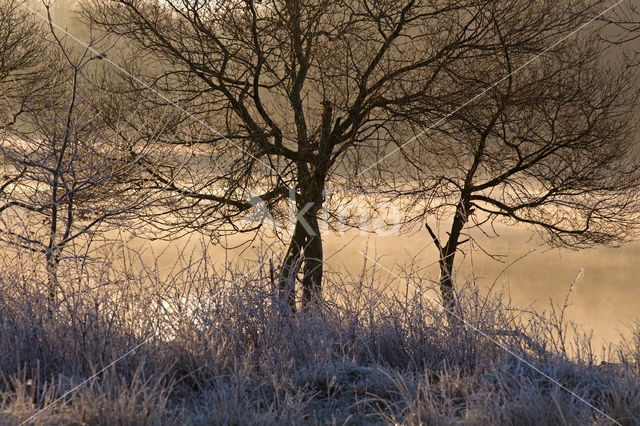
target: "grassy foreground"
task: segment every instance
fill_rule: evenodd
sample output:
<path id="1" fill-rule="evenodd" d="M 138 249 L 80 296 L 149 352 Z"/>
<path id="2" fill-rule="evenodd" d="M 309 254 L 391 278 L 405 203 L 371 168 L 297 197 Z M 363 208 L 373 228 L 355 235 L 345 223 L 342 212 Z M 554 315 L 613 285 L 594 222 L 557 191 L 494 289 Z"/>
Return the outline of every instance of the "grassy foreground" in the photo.
<path id="1" fill-rule="evenodd" d="M 0 425 L 151 425 L 330 424 L 529 425 L 640 424 L 640 333 L 606 352 L 606 364 L 594 355 L 587 338 L 571 331 L 560 306 L 546 314 L 526 313 L 507 308 L 499 296 L 481 296 L 471 283 L 461 293 L 467 327 L 451 331 L 433 297 L 434 284 L 414 276 L 386 283 L 373 269 L 354 277 L 330 277 L 325 293 L 328 301 L 321 312 L 287 315 L 278 303 L 265 264 L 234 266 L 217 273 L 206 259 L 190 260 L 166 275 L 152 269 L 138 269 L 121 262 L 118 268 L 102 263 L 77 263 L 63 272 L 65 290 L 58 309 L 48 312 L 40 270 L 23 259 L 5 260 L 0 276 Z"/>

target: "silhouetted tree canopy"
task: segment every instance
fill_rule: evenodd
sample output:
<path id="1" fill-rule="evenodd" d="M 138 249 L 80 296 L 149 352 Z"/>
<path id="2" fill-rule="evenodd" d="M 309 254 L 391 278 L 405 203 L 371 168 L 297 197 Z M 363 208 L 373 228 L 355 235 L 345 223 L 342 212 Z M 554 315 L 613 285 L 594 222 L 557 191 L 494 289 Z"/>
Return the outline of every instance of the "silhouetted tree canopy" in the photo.
<path id="1" fill-rule="evenodd" d="M 132 72 L 123 80 L 145 97 L 148 115 L 169 109 L 180 111 L 162 136 L 165 148 L 147 160 L 149 184 L 168 189 L 167 213 L 154 222 L 167 232 L 196 228 L 218 234 L 254 229 L 239 220 L 260 199 L 275 217 L 281 217 L 287 200 L 294 196 L 298 213 L 280 283 L 293 306 L 293 280 L 303 265 L 303 304 L 320 298 L 323 257 L 318 215 L 325 209 L 332 218 L 339 203 L 326 202 L 327 195 L 350 187 L 364 171 L 386 179 L 401 171 L 394 162 L 378 161 L 413 137 L 408 124 L 429 125 L 474 98 L 480 92 L 490 90 L 496 79 L 527 59 L 551 48 L 551 56 L 558 51 L 553 44 L 579 30 L 599 8 L 599 1 L 541 1 L 422 0 L 371 2 L 366 0 L 288 1 L 263 1 L 239 0 L 223 2 L 192 0 L 95 0 L 85 7 L 83 14 L 91 24 L 127 41 L 127 54 L 141 59 L 124 61 Z M 520 94 L 499 99 L 497 113 L 485 99 L 459 111 L 441 144 L 445 154 L 468 151 L 468 146 L 480 143 L 472 136 L 489 121 L 491 137 L 501 137 L 491 117 L 516 111 L 518 102 L 528 102 L 527 91 L 543 88 L 518 88 Z M 463 157 L 449 157 L 431 148 L 423 153 L 444 168 L 446 177 L 438 181 L 437 190 L 447 192 L 462 170 Z M 535 221 L 524 209 L 485 203 L 488 214 Z M 574 119 L 563 114 L 582 113 L 576 102 L 562 113 L 565 126 Z M 530 151 L 517 153 L 517 148 L 510 156 L 523 155 L 528 165 Z M 411 163 L 414 158 L 402 149 L 399 156 Z M 526 167 L 526 173 L 537 173 L 538 167 Z M 512 166 L 503 166 L 507 181 Z M 527 139 L 525 127 L 515 130 Z M 536 126 L 522 116 L 520 123 Z M 189 166 L 177 158 L 191 158 Z M 482 148 L 483 165 L 489 162 Z M 431 176 L 439 169 L 423 170 Z M 520 111 L 535 116 L 537 111 Z M 494 152 L 498 158 L 507 153 Z"/>
<path id="2" fill-rule="evenodd" d="M 603 61 L 606 46 L 596 35 L 583 33 L 532 60 L 526 45 L 512 47 L 505 38 L 503 58 L 479 59 L 449 71 L 456 84 L 475 88 L 478 92 L 489 88 L 486 94 L 474 102 L 452 112 L 436 126 L 430 125 L 431 117 L 410 117 L 416 137 L 412 143 L 402 148 L 407 160 L 395 179 L 381 182 L 380 188 L 393 199 L 422 206 L 422 210 L 406 211 L 406 222 L 424 222 L 440 255 L 441 283 L 447 303 L 453 307 L 452 280 L 455 255 L 472 236 L 473 229 L 488 235 L 494 233 L 493 222 L 528 226 L 552 245 L 579 249 L 599 245 L 617 245 L 635 237 L 640 217 L 639 186 L 638 128 L 634 119 L 638 93 L 634 76 L 618 63 L 608 64 Z M 435 222 L 446 229 L 446 235 L 433 228 Z"/>

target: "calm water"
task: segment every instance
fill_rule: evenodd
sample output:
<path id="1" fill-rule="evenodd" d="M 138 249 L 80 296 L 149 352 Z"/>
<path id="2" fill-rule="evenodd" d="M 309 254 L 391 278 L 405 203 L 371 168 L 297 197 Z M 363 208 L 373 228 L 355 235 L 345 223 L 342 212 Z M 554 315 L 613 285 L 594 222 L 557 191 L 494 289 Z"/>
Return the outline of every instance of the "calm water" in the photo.
<path id="1" fill-rule="evenodd" d="M 481 287 L 487 288 L 494 284 L 508 293 L 514 305 L 539 310 L 549 308 L 550 298 L 562 304 L 571 284 L 578 277 L 571 296 L 568 317 L 594 333 L 595 350 L 608 341 L 615 341 L 628 332 L 628 325 L 640 317 L 640 241 L 629 243 L 620 248 L 597 248 L 579 251 L 552 249 L 538 245 L 527 231 L 511 228 L 498 228 L 501 237 L 483 241 L 483 248 L 493 254 L 506 255 L 502 263 L 493 260 L 479 250 L 469 251 L 458 259 L 457 281 L 462 281 L 472 274 L 476 276 Z M 404 265 L 413 257 L 419 266 L 426 268 L 423 272 L 437 279 L 436 253 L 426 232 L 400 236 L 364 235 L 356 231 L 350 231 L 343 236 L 325 234 L 325 252 L 328 269 L 356 274 L 362 270 L 365 252 L 380 263 L 380 273 L 389 277 L 402 273 Z M 168 268 L 173 264 L 179 250 L 197 244 L 186 239 L 170 242 L 153 242 L 153 252 L 148 252 L 145 259 L 149 261 L 161 251 L 160 265 Z M 225 260 L 255 259 L 256 253 L 251 248 L 242 252 L 238 249 L 228 250 L 221 246 L 214 246 L 209 250 L 216 262 L 223 264 Z M 228 241 L 233 244 L 247 237 L 237 237 Z"/>

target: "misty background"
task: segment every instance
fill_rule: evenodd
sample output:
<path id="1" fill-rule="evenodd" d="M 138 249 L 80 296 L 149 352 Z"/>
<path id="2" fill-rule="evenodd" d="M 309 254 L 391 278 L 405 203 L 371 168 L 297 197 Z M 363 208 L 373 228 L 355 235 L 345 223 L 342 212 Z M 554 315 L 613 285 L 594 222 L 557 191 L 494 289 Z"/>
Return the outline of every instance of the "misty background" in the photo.
<path id="1" fill-rule="evenodd" d="M 458 260 L 457 280 L 462 282 L 475 278 L 482 288 L 504 292 L 516 307 L 538 310 L 549 310 L 550 300 L 562 304 L 569 293 L 568 319 L 575 321 L 586 330 L 592 330 L 596 349 L 629 334 L 629 326 L 640 317 L 640 241 L 627 243 L 620 247 L 600 247 L 578 250 L 550 248 L 525 226 L 497 225 L 498 237 L 488 238 L 478 233 L 474 236 L 487 252 L 501 257 L 501 262 L 491 259 L 476 245 L 470 246 Z M 346 273 L 358 276 L 363 267 L 373 266 L 363 253 L 379 262 L 379 273 L 397 281 L 393 274 L 402 274 L 405 266 L 412 262 L 426 277 L 438 278 L 437 252 L 427 232 L 422 228 L 397 235 L 380 235 L 374 232 L 351 230 L 339 235 L 334 232 L 325 232 L 323 237 L 328 273 Z M 143 259 L 150 263 L 158 262 L 159 266 L 168 271 L 172 269 L 178 256 L 187 252 L 200 253 L 202 249 L 201 240 L 192 236 L 183 236 L 170 241 L 149 241 L 133 237 L 130 241 L 131 247 L 141 250 Z M 276 241 L 265 233 L 260 241 L 248 241 L 254 236 L 242 235 L 228 236 L 206 248 L 214 262 L 221 266 L 227 263 L 255 262 L 261 251 Z M 75 0 L 60 0 L 54 3 L 53 14 L 55 22 L 81 41 L 88 38 L 87 27 L 72 14 L 79 2 Z M 606 59 L 613 62 L 618 61 L 622 54 L 637 51 L 640 46 L 640 39 L 626 44 L 612 47 Z M 621 33 L 620 29 L 610 28 L 612 39 Z M 39 2 L 33 1 L 34 7 L 39 7 Z"/>

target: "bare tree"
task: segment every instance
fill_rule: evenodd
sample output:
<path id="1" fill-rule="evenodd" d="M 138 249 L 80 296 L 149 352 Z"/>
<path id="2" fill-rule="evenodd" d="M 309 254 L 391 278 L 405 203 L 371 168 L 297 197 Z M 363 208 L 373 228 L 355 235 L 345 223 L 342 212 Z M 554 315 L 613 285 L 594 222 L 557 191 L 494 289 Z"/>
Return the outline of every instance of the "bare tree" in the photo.
<path id="1" fill-rule="evenodd" d="M 495 23 L 503 20 L 524 22 L 505 31 L 515 44 L 535 39 L 529 46 L 540 51 L 544 42 L 578 27 L 575 11 L 587 13 L 596 2 L 568 1 L 561 7 L 550 1 L 415 0 L 382 2 L 333 0 L 315 1 L 280 0 L 211 2 L 198 0 L 96 0 L 83 11 L 86 18 L 112 35 L 128 39 L 148 61 L 129 81 L 141 91 L 151 85 L 157 96 L 149 104 L 150 109 L 172 105 L 190 113 L 182 118 L 185 125 L 173 127 L 165 142 L 199 154 L 198 173 L 193 168 L 161 167 L 157 157 L 152 179 L 175 193 L 173 214 L 164 216 L 170 231 L 187 228 L 216 232 L 248 230 L 237 221 L 252 205 L 246 194 L 263 201 L 275 216 L 291 193 L 295 199 L 297 216 L 281 274 L 281 287 L 287 287 L 297 275 L 302 264 L 302 301 L 304 305 L 320 299 L 323 255 L 318 212 L 329 209 L 325 200 L 328 189 L 335 190 L 405 139 L 406 134 L 395 133 L 394 124 L 411 114 L 438 116 L 469 94 L 469 90 L 450 78 L 448 69 L 471 61 L 502 56 L 503 47 L 494 34 Z M 294 301 L 291 291 L 287 297 L 293 307 Z"/>
<path id="2" fill-rule="evenodd" d="M 440 256 L 440 284 L 444 305 L 459 317 L 453 279 L 455 256 L 473 236 L 474 229 L 487 235 L 492 234 L 494 221 L 529 226 L 540 233 L 549 244 L 577 249 L 597 245 L 616 245 L 634 236 L 640 217 L 638 194 L 640 182 L 636 126 L 633 117 L 637 96 L 633 77 L 623 69 L 608 65 L 602 60 L 606 48 L 595 36 L 584 33 L 565 44 L 559 44 L 532 61 L 528 43 L 513 44 L 503 23 L 495 22 L 495 35 L 503 46 L 503 55 L 489 60 L 480 59 L 448 71 L 455 85 L 465 85 L 479 92 L 487 91 L 486 96 L 453 111 L 437 126 L 429 127 L 429 118 L 411 117 L 417 127 L 415 140 L 403 149 L 406 158 L 403 176 L 394 181 L 386 193 L 423 208 L 408 211 L 406 221 L 424 223 Z M 447 229 L 445 237 L 432 227 L 434 218 Z"/>
<path id="3" fill-rule="evenodd" d="M 43 37 L 43 25 L 39 23 L 25 9 L 21 8 L 22 1 L 16 0 L 0 0 L 0 128 L 15 123 L 17 117 L 29 107 L 29 103 L 46 85 L 50 73 L 46 73 L 46 64 L 43 58 L 47 56 L 48 47 Z"/>
<path id="4" fill-rule="evenodd" d="M 640 62 L 640 4 L 635 0 L 629 0 L 624 2 L 607 14 L 598 18 L 605 24 L 601 31 L 602 38 L 608 42 L 619 48 L 622 53 L 628 56 L 627 66 L 637 66 Z"/>
<path id="5" fill-rule="evenodd" d="M 58 269 L 65 256 L 76 256 L 79 249 L 87 250 L 99 231 L 142 205 L 148 194 L 133 192 L 130 183 L 131 177 L 139 167 L 139 158 L 130 158 L 131 144 L 123 142 L 123 134 L 112 121 L 103 120 L 96 106 L 110 95 L 96 93 L 94 86 L 89 83 L 94 77 L 90 70 L 103 56 L 94 55 L 90 47 L 78 52 L 76 48 L 67 45 L 67 40 L 58 36 L 49 16 L 50 24 L 49 40 L 54 49 L 52 53 L 33 59 L 34 63 L 44 62 L 53 76 L 36 101 L 30 99 L 28 108 L 1 132 L 0 156 L 4 175 L 0 190 L 0 240 L 15 247 L 44 255 L 48 285 L 47 291 L 51 309 L 57 304 L 61 290 L 58 280 Z M 147 150 L 136 144 L 137 151 L 143 154 Z M 40 107 L 30 107 L 40 101 L 45 102 Z M 128 112 L 123 106 L 121 113 Z"/>

